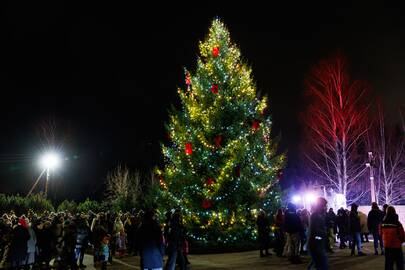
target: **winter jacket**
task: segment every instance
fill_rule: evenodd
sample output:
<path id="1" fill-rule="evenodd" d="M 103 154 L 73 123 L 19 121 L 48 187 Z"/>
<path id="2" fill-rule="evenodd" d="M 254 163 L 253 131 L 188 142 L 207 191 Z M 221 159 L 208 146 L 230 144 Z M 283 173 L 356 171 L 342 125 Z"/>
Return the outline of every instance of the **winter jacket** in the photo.
<path id="1" fill-rule="evenodd" d="M 176 223 L 178 222 L 171 221 L 167 238 L 168 249 L 175 249 L 179 251 L 183 250 L 183 246 L 185 237 L 185 232 L 184 227 L 180 224 Z"/>
<path id="2" fill-rule="evenodd" d="M 366 234 L 368 233 L 367 219 L 367 215 L 366 215 L 362 212 L 359 211 L 358 213 L 360 221 L 360 223 L 361 233 Z"/>
<path id="3" fill-rule="evenodd" d="M 300 217 L 298 215 L 295 211 L 287 211 L 285 215 L 285 221 L 284 226 L 285 232 L 292 234 L 295 233 L 302 233 L 303 229 L 303 228 Z"/>
<path id="4" fill-rule="evenodd" d="M 141 269 L 148 268 L 152 269 L 157 268 L 162 268 L 163 266 L 164 247 L 163 240 L 163 236 L 160 227 L 156 221 L 148 221 L 141 224 L 137 232 L 138 246 L 141 254 L 143 266 L 142 264 Z"/>
<path id="5" fill-rule="evenodd" d="M 77 248 L 87 247 L 88 242 L 90 237 L 90 229 L 86 222 L 84 221 L 80 221 L 77 226 L 77 230 L 76 247 Z"/>
<path id="6" fill-rule="evenodd" d="M 37 241 L 36 234 L 31 226 L 28 227 L 28 233 L 29 231 L 30 238 L 27 242 L 27 255 L 28 257 L 26 261 L 29 264 L 33 264 L 35 263 L 35 259 L 37 252 Z"/>
<path id="7" fill-rule="evenodd" d="M 360 217 L 358 216 L 358 212 L 356 211 L 351 211 L 349 217 L 349 231 L 352 233 L 360 233 L 361 231 Z"/>
<path id="8" fill-rule="evenodd" d="M 270 230 L 270 224 L 269 219 L 265 216 L 258 216 L 256 223 L 257 223 L 258 229 L 258 233 L 259 237 L 263 237 L 269 234 Z"/>
<path id="9" fill-rule="evenodd" d="M 343 210 L 337 215 L 336 219 L 336 223 L 338 227 L 339 235 L 343 235 L 343 236 L 348 234 L 349 230 L 348 225 L 349 227 L 349 218 L 345 211 Z"/>
<path id="10" fill-rule="evenodd" d="M 29 240 L 27 242 L 27 252 L 30 253 L 35 253 L 37 249 L 37 239 L 36 234 L 32 228 L 33 227 L 28 227 L 28 231 L 30 236 Z"/>
<path id="11" fill-rule="evenodd" d="M 22 262 L 25 262 L 27 255 L 27 243 L 30 237 L 30 235 L 28 231 L 25 227 L 21 225 L 17 225 L 13 230 L 13 234 L 11 243 L 10 248 L 10 252 L 11 266 L 13 267 L 17 267 L 23 265 Z"/>
<path id="12" fill-rule="evenodd" d="M 367 222 L 368 228 L 370 232 L 378 232 L 380 224 L 381 224 L 382 220 L 384 215 L 382 211 L 378 209 L 372 209 L 368 214 Z"/>
<path id="13" fill-rule="evenodd" d="M 336 214 L 332 211 L 328 211 L 326 214 L 326 225 L 328 229 L 333 229 L 334 234 L 335 233 L 337 232 L 336 223 Z"/>
<path id="14" fill-rule="evenodd" d="M 380 227 L 380 232 L 382 236 L 382 241 L 384 245 L 385 248 L 400 248 L 402 247 L 402 243 L 405 242 L 405 234 L 404 229 L 401 223 L 399 222 L 392 222 L 392 223 L 387 220 L 388 221 L 383 221 L 383 222 Z"/>
<path id="15" fill-rule="evenodd" d="M 324 244 L 326 239 L 327 232 L 326 234 L 326 227 L 325 214 L 315 212 L 310 215 L 309 227 L 308 236 L 308 245 L 310 250 L 314 252 L 315 251 L 320 247 L 326 248 Z M 323 243 L 321 244 L 319 246 L 319 243 Z"/>

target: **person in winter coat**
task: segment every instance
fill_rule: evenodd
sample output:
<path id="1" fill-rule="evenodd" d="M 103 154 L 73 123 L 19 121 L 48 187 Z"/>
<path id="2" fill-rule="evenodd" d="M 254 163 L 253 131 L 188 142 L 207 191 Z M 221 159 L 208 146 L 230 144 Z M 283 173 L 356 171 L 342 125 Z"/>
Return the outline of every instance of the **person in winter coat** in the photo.
<path id="1" fill-rule="evenodd" d="M 109 247 L 110 255 L 108 259 L 108 261 L 111 265 L 113 262 L 113 256 L 111 255 L 115 255 L 116 251 L 116 242 L 117 236 L 116 238 L 117 233 L 115 230 L 116 228 L 115 223 L 116 217 L 115 219 L 116 215 L 114 212 L 108 212 L 106 216 L 106 222 L 107 226 L 106 226 L 108 234 L 112 236 L 111 237 L 109 241 Z"/>
<path id="2" fill-rule="evenodd" d="M 79 267 L 82 268 L 87 267 L 83 264 L 84 256 L 85 252 L 87 248 L 90 236 L 90 228 L 87 222 L 86 218 L 87 217 L 83 214 L 78 217 L 76 222 L 77 224 L 77 233 L 76 240 L 75 255 L 75 259 L 79 261 Z"/>
<path id="3" fill-rule="evenodd" d="M 282 256 L 283 252 L 283 248 L 285 244 L 284 227 L 284 215 L 282 209 L 278 209 L 277 213 L 275 217 L 275 243 L 274 252 L 275 250 L 277 256 L 280 257 Z"/>
<path id="4" fill-rule="evenodd" d="M 13 228 L 12 233 L 12 238 L 10 248 L 10 255 L 11 267 L 17 269 L 22 266 L 26 266 L 25 265 L 27 254 L 27 249 L 28 251 L 27 243 L 30 238 L 30 235 L 28 231 L 28 226 L 23 216 L 19 220 L 17 225 Z"/>
<path id="5" fill-rule="evenodd" d="M 25 263 L 27 266 L 31 266 L 32 267 L 36 261 L 36 255 L 38 254 L 37 243 L 37 239 L 35 231 L 33 229 L 31 224 L 29 224 L 27 229 L 30 236 L 30 237 L 27 243 L 27 257 Z"/>
<path id="6" fill-rule="evenodd" d="M 60 269 L 67 269 L 68 265 L 72 269 L 78 269 L 77 262 L 75 254 L 76 245 L 77 237 L 77 230 L 76 225 L 73 221 L 67 220 L 66 220 L 64 224 L 63 241 L 63 246 L 61 259 Z"/>
<path id="7" fill-rule="evenodd" d="M 141 224 L 137 231 L 138 247 L 140 252 L 141 260 L 141 269 L 148 269 L 161 270 L 163 267 L 164 245 L 163 236 L 161 229 L 159 225 L 156 221 L 154 217 L 155 215 L 153 210 L 146 211 Z"/>
<path id="8" fill-rule="evenodd" d="M 351 256 L 354 256 L 355 252 L 355 246 L 357 246 L 358 254 L 358 256 L 362 256 L 366 255 L 362 252 L 361 247 L 361 230 L 360 217 L 359 217 L 357 209 L 358 209 L 358 205 L 352 203 L 349 218 L 349 229 L 352 236 L 353 242 L 351 248 Z"/>
<path id="9" fill-rule="evenodd" d="M 382 256 L 384 253 L 383 244 L 381 240 L 381 236 L 379 230 L 379 228 L 384 216 L 383 212 L 378 207 L 377 203 L 373 202 L 372 207 L 369 213 L 368 212 L 367 223 L 369 231 L 373 236 L 375 255 L 378 255 L 378 247 L 380 243 L 381 252 Z"/>
<path id="10" fill-rule="evenodd" d="M 51 226 L 52 237 L 53 241 L 52 246 L 52 255 L 57 258 L 55 258 L 55 263 L 53 264 L 60 264 L 61 259 L 63 250 L 63 229 L 64 217 L 61 215 L 57 215 L 59 216 L 54 217 L 54 219 Z"/>
<path id="11" fill-rule="evenodd" d="M 180 211 L 176 210 L 173 214 L 171 219 L 167 238 L 168 244 L 167 243 L 168 255 L 168 259 L 166 265 L 166 270 L 174 270 L 177 262 L 179 265 L 180 270 L 185 270 L 186 268 L 184 256 L 183 252 L 184 246 L 183 248 L 185 237 L 184 232 L 184 228 L 182 224 Z"/>
<path id="12" fill-rule="evenodd" d="M 258 229 L 258 237 L 260 252 L 260 257 L 264 257 L 265 255 L 269 255 L 269 250 L 268 252 L 270 241 L 270 222 L 268 218 L 263 210 L 260 210 L 260 212 L 258 216 L 256 221 Z"/>
<path id="13" fill-rule="evenodd" d="M 91 236 L 94 251 L 93 260 L 94 265 L 99 265 L 97 264 L 101 262 L 99 257 L 101 246 L 102 241 L 107 234 L 107 230 L 103 225 L 102 220 L 103 218 L 101 214 L 94 219 L 93 220 L 91 228 L 92 233 Z"/>
<path id="14" fill-rule="evenodd" d="M 311 261 L 307 269 L 309 270 L 313 267 L 318 270 L 328 270 L 328 261 L 326 253 L 327 233 L 326 219 L 327 201 L 323 198 L 318 198 L 313 205 L 312 212 L 310 216 L 309 226 L 308 241 L 308 246 L 309 252 L 311 256 Z"/>
<path id="15" fill-rule="evenodd" d="M 337 213 L 336 222 L 337 227 L 338 229 L 338 233 L 340 244 L 339 248 L 342 249 L 346 248 L 347 247 L 346 243 L 348 236 L 349 230 L 348 228 L 349 218 L 346 212 L 343 208 L 340 208 Z"/>
<path id="16" fill-rule="evenodd" d="M 333 248 L 335 243 L 335 236 L 336 228 L 335 230 L 336 224 L 336 215 L 333 210 L 333 208 L 330 208 L 326 215 L 327 236 L 327 251 L 329 252 L 333 252 Z"/>
<path id="17" fill-rule="evenodd" d="M 36 225 L 35 229 L 37 237 L 38 256 L 37 261 L 40 266 L 46 268 L 44 269 L 49 269 L 49 264 L 52 258 L 52 246 L 54 241 L 53 236 L 51 229 L 51 222 L 47 220 L 40 220 Z"/>
<path id="18" fill-rule="evenodd" d="M 130 216 L 126 221 L 124 225 L 125 230 L 127 234 L 128 248 L 127 253 L 133 255 L 137 255 L 136 244 L 137 240 L 136 239 L 136 231 L 139 225 L 139 223 L 138 219 L 134 216 Z"/>
<path id="19" fill-rule="evenodd" d="M 112 237 L 108 234 L 106 234 L 102 239 L 99 245 L 100 246 L 99 253 L 98 257 L 99 257 L 101 264 L 101 268 L 102 270 L 106 270 L 107 268 L 107 264 L 109 260 L 110 254 L 111 252 L 109 248 L 109 242 L 111 238 Z"/>
<path id="20" fill-rule="evenodd" d="M 303 229 L 301 221 L 296 211 L 296 207 L 293 203 L 289 203 L 285 215 L 285 220 L 284 229 L 287 235 L 287 238 L 285 251 L 285 255 L 289 257 L 291 262 L 296 264 L 301 263 L 300 254 L 300 237 L 303 233 Z"/>
<path id="21" fill-rule="evenodd" d="M 368 230 L 367 219 L 367 215 L 364 213 L 360 211 L 358 211 L 359 219 L 360 217 L 361 234 L 361 241 L 364 242 L 369 242 L 368 237 L 369 232 Z"/>
<path id="22" fill-rule="evenodd" d="M 121 257 L 123 257 L 126 251 L 126 235 L 124 225 L 119 216 L 117 216 L 115 221 L 114 230 L 115 234 L 116 250 L 118 252 L 118 256 Z"/>
<path id="23" fill-rule="evenodd" d="M 404 258 L 403 256 L 402 245 L 405 241 L 405 234 L 404 229 L 402 225 L 399 221 L 399 219 L 393 206 L 388 206 L 386 212 L 385 216 L 380 227 L 383 242 L 385 251 L 385 270 L 392 270 L 395 263 L 397 270 L 404 270 Z"/>

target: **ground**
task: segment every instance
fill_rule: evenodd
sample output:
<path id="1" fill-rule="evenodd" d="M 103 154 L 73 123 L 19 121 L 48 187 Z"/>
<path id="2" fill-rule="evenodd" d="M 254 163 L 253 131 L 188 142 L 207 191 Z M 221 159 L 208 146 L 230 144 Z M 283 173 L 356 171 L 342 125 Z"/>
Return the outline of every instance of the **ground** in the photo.
<path id="1" fill-rule="evenodd" d="M 305 269 L 309 261 L 309 256 L 302 256 L 304 264 L 294 265 L 290 264 L 285 258 L 279 258 L 274 255 L 268 257 L 260 258 L 258 251 L 250 251 L 248 252 L 220 254 L 196 255 L 189 255 L 189 259 L 191 263 L 189 270 L 219 270 L 236 269 L 241 270 L 254 268 L 255 270 L 268 269 L 292 270 Z M 378 269 L 384 269 L 384 256 L 376 256 L 373 251 L 372 242 L 365 244 L 364 249 L 368 256 L 360 257 L 351 257 L 349 249 L 340 250 L 335 248 L 335 253 L 329 255 L 329 265 L 331 270 L 343 270 L 348 269 L 352 270 L 363 269 L 371 270 Z M 140 269 L 139 264 L 139 257 L 127 257 L 115 261 L 108 269 L 126 270 L 127 269 Z M 92 258 L 88 255 L 86 258 L 87 269 L 94 269 L 91 262 Z"/>

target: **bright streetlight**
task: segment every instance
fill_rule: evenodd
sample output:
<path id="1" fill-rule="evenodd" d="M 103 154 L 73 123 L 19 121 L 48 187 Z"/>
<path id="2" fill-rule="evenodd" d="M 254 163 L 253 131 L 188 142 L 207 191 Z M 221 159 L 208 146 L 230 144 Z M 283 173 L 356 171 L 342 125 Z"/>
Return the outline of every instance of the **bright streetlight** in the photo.
<path id="1" fill-rule="evenodd" d="M 42 168 L 48 170 L 55 169 L 59 167 L 61 163 L 61 160 L 58 154 L 54 153 L 46 153 L 41 159 L 40 161 Z"/>
<path id="2" fill-rule="evenodd" d="M 57 168 L 61 166 L 61 160 L 62 160 L 58 154 L 53 152 L 48 152 L 43 155 L 39 162 L 42 169 L 42 171 L 36 181 L 31 188 L 27 196 L 29 196 L 33 191 L 36 186 L 40 180 L 43 174 L 46 172 L 45 196 L 46 198 L 47 196 L 48 188 L 48 184 L 50 177 L 50 171 Z"/>
<path id="3" fill-rule="evenodd" d="M 45 153 L 43 157 L 42 157 L 40 161 L 43 169 L 46 170 L 46 178 L 45 193 L 45 197 L 47 197 L 48 189 L 48 184 L 50 177 L 50 171 L 59 167 L 61 163 L 61 160 L 58 154 L 53 152 L 48 152 L 50 153 Z"/>

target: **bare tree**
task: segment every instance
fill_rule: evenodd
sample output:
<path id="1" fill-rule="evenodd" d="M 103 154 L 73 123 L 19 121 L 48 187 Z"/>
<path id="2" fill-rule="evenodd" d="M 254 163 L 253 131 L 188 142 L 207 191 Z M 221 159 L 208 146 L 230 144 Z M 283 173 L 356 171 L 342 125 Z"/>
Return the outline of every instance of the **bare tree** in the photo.
<path id="1" fill-rule="evenodd" d="M 369 128 L 367 117 L 370 105 L 368 98 L 369 86 L 363 82 L 350 80 L 345 59 L 338 54 L 329 59 L 322 61 L 314 67 L 306 81 L 306 87 L 307 93 L 310 97 L 310 104 L 304 116 L 304 121 L 306 129 L 306 148 L 305 155 L 309 163 L 309 167 L 319 181 L 327 184 L 339 193 L 344 194 L 350 202 L 356 201 L 364 195 L 365 191 L 357 187 L 365 171 L 364 160 L 359 152 L 366 133 Z"/>
<path id="2" fill-rule="evenodd" d="M 119 197 L 124 198 L 129 198 L 130 196 L 135 199 L 139 196 L 139 192 L 141 185 L 141 177 L 139 172 L 131 173 L 128 168 L 124 165 L 118 165 L 116 169 L 111 172 L 107 174 L 106 191 L 106 195 L 109 200 L 113 200 Z"/>
<path id="3" fill-rule="evenodd" d="M 377 179 L 376 183 L 376 187 L 378 198 L 381 202 L 388 204 L 395 204 L 400 202 L 405 192 L 405 135 L 402 116 L 401 114 L 401 126 L 398 130 L 391 126 L 391 127 L 386 124 L 386 118 L 381 105 L 378 108 L 378 115 L 376 123 L 374 126 L 373 132 L 371 140 L 375 150 L 375 162 L 374 166 L 376 170 L 375 174 Z"/>

